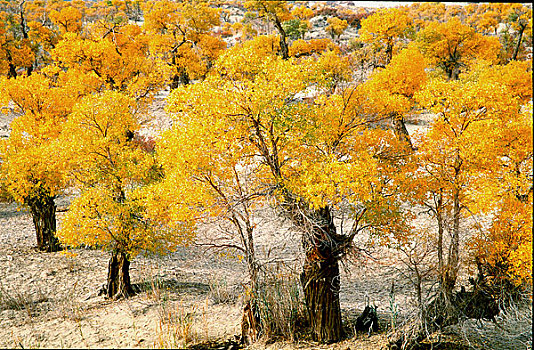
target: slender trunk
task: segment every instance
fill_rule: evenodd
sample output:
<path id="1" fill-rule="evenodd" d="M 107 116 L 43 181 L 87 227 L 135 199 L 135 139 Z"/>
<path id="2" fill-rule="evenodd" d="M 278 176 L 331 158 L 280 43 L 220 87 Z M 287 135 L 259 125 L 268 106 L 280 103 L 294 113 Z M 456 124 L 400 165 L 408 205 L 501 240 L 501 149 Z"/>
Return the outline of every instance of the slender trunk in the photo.
<path id="1" fill-rule="evenodd" d="M 437 200 L 436 211 L 436 216 L 438 227 L 438 239 L 437 244 L 438 264 L 438 268 L 440 284 L 443 290 L 444 282 L 444 271 L 443 248 L 443 237 L 444 231 L 443 212 L 442 214 L 443 206 L 443 201 L 442 194 L 440 193 Z"/>
<path id="2" fill-rule="evenodd" d="M 126 298 L 133 295 L 134 291 L 130 282 L 129 268 L 130 262 L 126 253 L 114 250 L 109 262 L 106 295 L 108 298 L 115 299 Z"/>
<path id="3" fill-rule="evenodd" d="M 387 65 L 391 62 L 393 51 L 393 42 L 389 42 L 389 40 L 386 47 L 386 53 L 385 51 L 386 56 L 386 60 L 385 65 Z"/>
<path id="4" fill-rule="evenodd" d="M 56 232 L 56 206 L 54 202 L 54 197 L 43 194 L 37 196 L 28 198 L 26 202 L 30 209 L 36 233 L 37 243 L 38 249 L 42 251 L 51 252 L 59 251 L 61 248 L 58 240 L 55 234 Z"/>
<path id="5" fill-rule="evenodd" d="M 526 27 L 526 25 L 521 25 L 520 28 L 516 45 L 512 58 L 512 60 L 517 60 L 517 57 L 520 49 L 523 33 Z"/>
<path id="6" fill-rule="evenodd" d="M 449 250 L 448 261 L 445 277 L 444 286 L 444 290 L 447 297 L 452 296 L 453 290 L 455 286 L 459 268 L 459 241 L 460 219 L 460 204 L 459 200 L 460 190 L 455 187 L 453 195 L 453 228 L 451 238 L 451 245 Z"/>
<path id="7" fill-rule="evenodd" d="M 283 59 L 286 60 L 289 58 L 289 52 L 287 43 L 286 38 L 286 33 L 277 17 L 275 17 L 274 20 L 274 24 L 278 31 L 280 35 L 280 44 L 282 56 Z"/>
<path id="8" fill-rule="evenodd" d="M 255 258 L 255 253 L 253 235 L 253 228 L 249 225 L 247 225 L 246 234 L 246 240 L 244 243 L 246 247 L 246 256 L 250 282 L 250 288 L 247 292 L 243 310 L 241 325 L 241 342 L 246 345 L 249 345 L 257 341 L 261 333 L 262 327 L 261 319 L 259 315 L 257 300 L 258 274 L 258 265 Z"/>
<path id="9" fill-rule="evenodd" d="M 313 339 L 322 343 L 330 343 L 340 341 L 343 335 L 340 303 L 339 298 L 340 280 L 338 258 L 336 252 L 337 245 L 335 227 L 328 208 L 318 210 L 316 221 L 317 225 L 312 232 L 303 242 L 306 253 L 306 257 L 301 275 L 301 281 L 303 288 Z"/>

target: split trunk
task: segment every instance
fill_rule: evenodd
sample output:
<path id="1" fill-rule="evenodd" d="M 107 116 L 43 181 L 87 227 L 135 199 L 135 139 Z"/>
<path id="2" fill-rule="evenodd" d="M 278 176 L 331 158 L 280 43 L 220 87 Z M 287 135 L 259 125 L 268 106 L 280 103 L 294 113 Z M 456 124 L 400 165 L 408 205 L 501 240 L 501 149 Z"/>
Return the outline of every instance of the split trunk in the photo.
<path id="1" fill-rule="evenodd" d="M 113 251 L 112 256 L 109 262 L 107 283 L 106 290 L 106 295 L 108 298 L 115 299 L 126 298 L 133 295 L 134 293 L 130 280 L 129 270 L 130 262 L 126 253 L 118 251 Z"/>

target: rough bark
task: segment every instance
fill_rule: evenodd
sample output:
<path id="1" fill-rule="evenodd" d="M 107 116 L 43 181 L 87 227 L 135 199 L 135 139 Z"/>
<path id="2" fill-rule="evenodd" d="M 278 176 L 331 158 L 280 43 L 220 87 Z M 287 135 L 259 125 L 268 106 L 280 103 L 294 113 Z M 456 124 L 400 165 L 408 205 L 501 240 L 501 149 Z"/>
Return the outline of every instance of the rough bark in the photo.
<path id="1" fill-rule="evenodd" d="M 518 34 L 518 38 L 514 51 L 512 58 L 512 60 L 517 60 L 517 58 L 521 45 L 522 38 L 526 25 L 520 25 L 520 29 Z"/>
<path id="2" fill-rule="evenodd" d="M 107 283 L 106 288 L 106 294 L 107 298 L 114 299 L 126 298 L 133 295 L 134 291 L 130 281 L 129 268 L 130 262 L 126 253 L 118 251 L 113 251 L 109 262 Z"/>
<path id="3" fill-rule="evenodd" d="M 338 258 L 338 244 L 336 230 L 328 208 L 324 208 L 315 213 L 317 217 L 313 219 L 316 224 L 311 234 L 305 236 L 303 243 L 306 253 L 306 257 L 301 275 L 301 281 L 303 288 L 313 339 L 322 343 L 330 343 L 340 341 L 343 335 L 340 303 L 339 298 L 340 280 Z"/>
<path id="4" fill-rule="evenodd" d="M 58 240 L 55 234 L 56 232 L 56 206 L 54 202 L 54 197 L 43 194 L 39 194 L 38 196 L 27 198 L 26 203 L 29 207 L 31 212 L 36 234 L 38 249 L 42 251 L 51 252 L 59 251 L 61 248 Z"/>
<path id="5" fill-rule="evenodd" d="M 245 303 L 243 311 L 242 319 L 241 324 L 241 344 L 249 345 L 257 341 L 261 332 L 261 321 L 259 317 L 256 305 L 253 299 L 249 298 Z"/>
<path id="6" fill-rule="evenodd" d="M 410 149 L 410 150 L 414 150 L 409 133 L 406 128 L 403 116 L 400 114 L 395 112 L 391 114 L 393 127 L 396 136 L 398 140 L 405 143 Z"/>
<path id="7" fill-rule="evenodd" d="M 247 298 L 243 310 L 241 325 L 241 344 L 249 345 L 257 341 L 262 331 L 262 324 L 257 305 L 257 293 L 259 268 L 255 256 L 255 251 L 253 235 L 253 229 L 248 220 L 247 219 L 246 238 L 244 242 L 246 249 L 246 256 L 250 282 L 250 289 L 247 294 Z"/>

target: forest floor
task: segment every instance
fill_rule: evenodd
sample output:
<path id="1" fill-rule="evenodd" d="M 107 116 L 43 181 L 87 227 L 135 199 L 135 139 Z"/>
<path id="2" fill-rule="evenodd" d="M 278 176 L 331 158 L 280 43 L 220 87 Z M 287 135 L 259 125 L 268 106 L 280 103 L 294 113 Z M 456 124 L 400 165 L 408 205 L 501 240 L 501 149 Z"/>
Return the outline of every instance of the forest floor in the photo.
<path id="1" fill-rule="evenodd" d="M 16 203 L 0 203 L 0 348 L 182 348 L 211 342 L 211 348 L 230 348 L 240 332 L 244 287 L 247 277 L 244 263 L 233 257 L 209 252 L 198 246 L 183 247 L 168 256 L 148 255 L 136 256 L 131 265 L 131 280 L 141 289 L 138 294 L 126 300 L 111 301 L 98 294 L 106 279 L 109 253 L 91 249 L 77 249 L 66 252 L 44 253 L 37 250 L 33 224 L 29 212 L 18 207 Z M 306 341 L 293 342 L 281 341 L 268 343 L 261 341 L 249 347 L 253 349 L 380 349 L 387 345 L 389 333 L 395 325 L 399 328 L 413 319 L 416 311 L 414 295 L 407 268 L 389 263 L 382 257 L 389 252 L 376 249 L 371 257 L 364 255 L 350 258 L 342 265 L 340 300 L 345 325 L 349 328 L 349 338 L 334 345 L 321 345 Z M 442 342 L 450 347 L 433 347 L 444 349 L 532 349 L 532 304 L 527 304 L 497 316 L 497 322 L 465 320 L 441 335 Z M 285 259 L 269 265 L 273 269 L 282 269 L 297 276 L 301 259 L 298 236 L 285 224 L 277 221 L 271 209 L 267 208 L 257 214 L 260 225 L 256 239 L 258 253 L 266 262 L 269 256 L 281 256 Z M 350 326 L 368 303 L 377 305 L 381 331 L 371 334 L 351 332 Z M 145 130 L 168 127 L 168 121 L 161 117 L 164 94 L 149 113 L 160 117 L 147 120 Z M 410 133 L 425 125 L 425 117 L 413 117 L 408 126 Z M 57 201 L 58 209 L 67 208 L 71 197 L 62 195 Z M 5 131 L 12 118 L 1 116 L 0 131 Z M 64 215 L 61 211 L 58 215 L 58 227 Z M 205 234 L 217 227 L 205 227 Z M 208 345 L 198 345 L 195 349 L 208 348 Z"/>

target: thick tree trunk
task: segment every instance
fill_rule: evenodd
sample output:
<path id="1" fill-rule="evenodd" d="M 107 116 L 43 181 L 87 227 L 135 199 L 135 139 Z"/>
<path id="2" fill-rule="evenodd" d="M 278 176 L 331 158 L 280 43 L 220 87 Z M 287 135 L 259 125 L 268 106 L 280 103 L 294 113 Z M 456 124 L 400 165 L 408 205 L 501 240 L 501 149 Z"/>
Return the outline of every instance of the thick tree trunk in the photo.
<path id="1" fill-rule="evenodd" d="M 393 129 L 398 140 L 405 143 L 410 149 L 411 150 L 413 150 L 413 146 L 409 133 L 406 128 L 403 116 L 400 114 L 395 112 L 391 115 L 392 119 Z"/>
<path id="2" fill-rule="evenodd" d="M 106 295 L 108 298 L 115 299 L 126 298 L 133 295 L 134 291 L 130 282 L 129 268 L 130 264 L 127 254 L 117 251 L 113 251 L 112 256 L 109 262 Z"/>
<path id="3" fill-rule="evenodd" d="M 340 341 L 343 334 L 342 330 L 341 313 L 339 298 L 339 270 L 338 261 L 335 259 L 318 260 L 313 254 L 307 254 L 307 256 L 301 277 L 308 314 L 312 331 L 312 336 L 314 340 L 322 343 L 330 343 Z"/>
<path id="4" fill-rule="evenodd" d="M 26 200 L 26 203 L 30 209 L 36 233 L 37 243 L 38 249 L 47 252 L 52 252 L 59 251 L 61 248 L 58 240 L 55 234 L 56 232 L 56 206 L 54 202 L 54 197 L 43 194 L 35 197 L 31 197 Z"/>
<path id="5" fill-rule="evenodd" d="M 340 281 L 337 249 L 338 245 L 335 227 L 328 208 L 324 208 L 316 212 L 317 216 L 314 220 L 317 225 L 311 234 L 306 236 L 303 243 L 306 253 L 306 258 L 301 275 L 301 279 L 310 323 L 312 330 L 312 336 L 314 340 L 323 343 L 330 343 L 340 341 L 343 335 L 341 312 L 339 297 Z"/>

